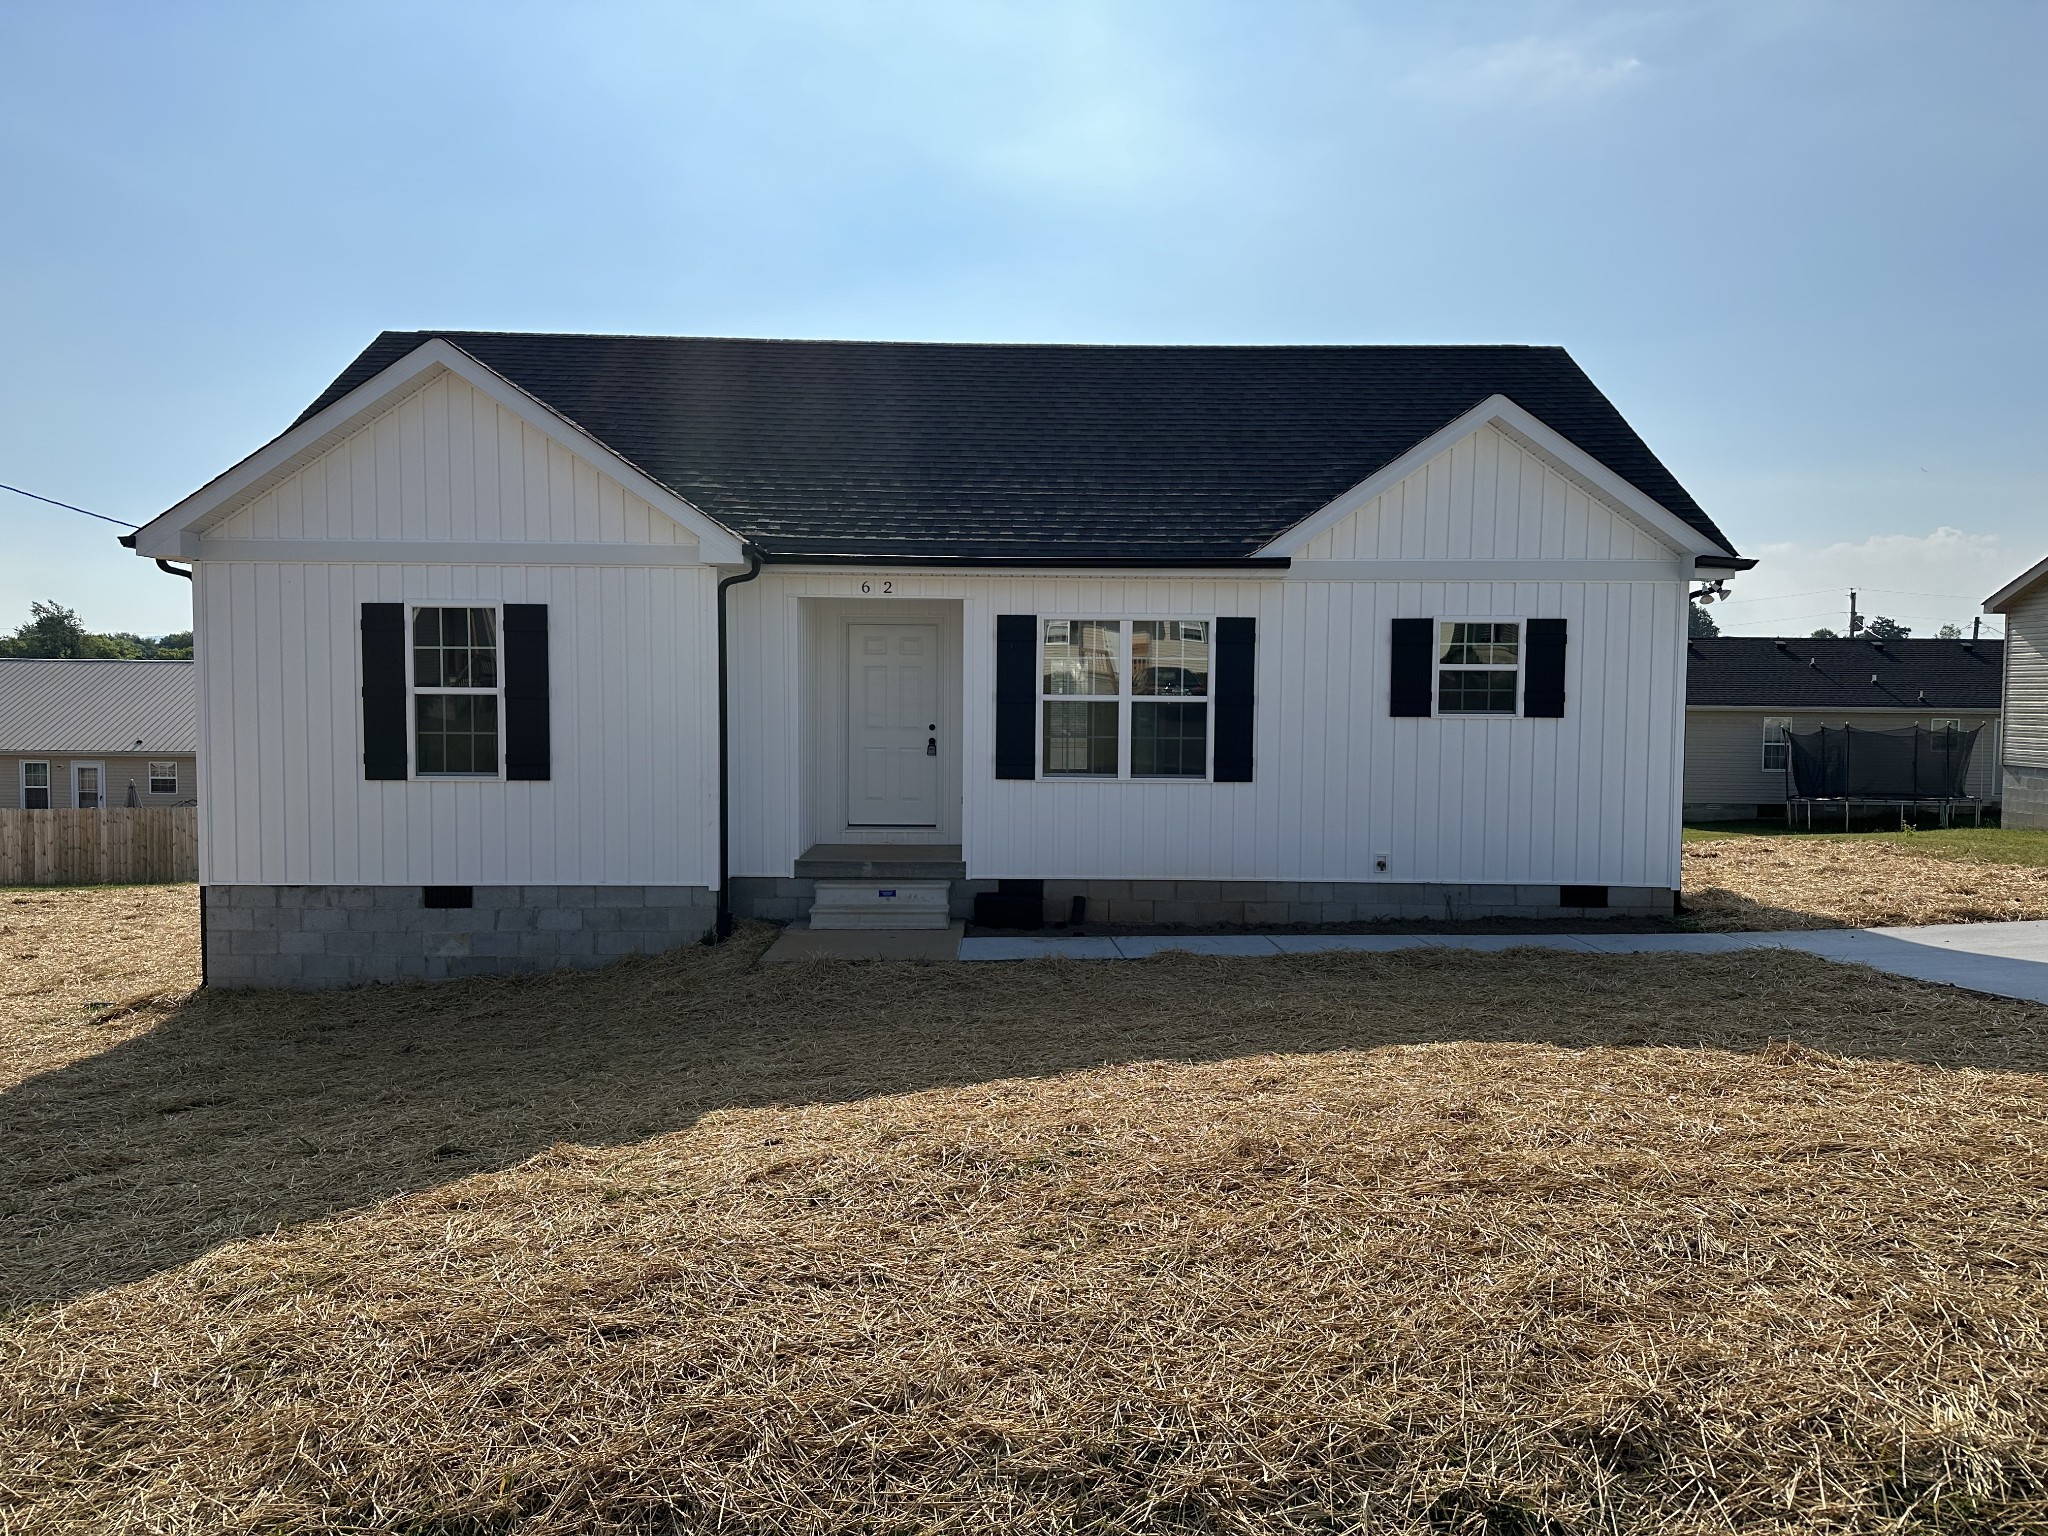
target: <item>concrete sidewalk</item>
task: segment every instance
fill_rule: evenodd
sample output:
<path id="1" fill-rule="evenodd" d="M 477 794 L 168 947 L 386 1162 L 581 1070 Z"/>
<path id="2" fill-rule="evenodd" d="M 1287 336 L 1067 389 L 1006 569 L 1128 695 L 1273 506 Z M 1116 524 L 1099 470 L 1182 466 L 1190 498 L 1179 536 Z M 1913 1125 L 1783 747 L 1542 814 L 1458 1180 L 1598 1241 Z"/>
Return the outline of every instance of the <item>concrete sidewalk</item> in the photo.
<path id="1" fill-rule="evenodd" d="M 1700 934 L 1228 935 L 1049 938 L 1031 937 L 966 938 L 957 946 L 960 961 L 983 962 L 1061 957 L 1076 959 L 1137 959 L 1167 951 L 1232 956 L 1349 952 L 1389 952 L 1423 947 L 1495 952 L 1522 946 L 1608 954 L 1647 953 L 1717 954 L 1755 948 L 1787 948 L 1835 961 L 1861 964 L 1899 975 L 2048 1005 L 2048 921 L 1912 927 Z"/>

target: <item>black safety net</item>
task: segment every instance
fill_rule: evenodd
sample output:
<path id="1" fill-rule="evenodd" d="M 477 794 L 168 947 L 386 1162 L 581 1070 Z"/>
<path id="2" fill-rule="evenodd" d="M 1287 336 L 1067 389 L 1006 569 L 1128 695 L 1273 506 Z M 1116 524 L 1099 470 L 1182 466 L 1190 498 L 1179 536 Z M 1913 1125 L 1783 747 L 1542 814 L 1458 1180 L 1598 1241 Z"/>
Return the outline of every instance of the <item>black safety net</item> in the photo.
<path id="1" fill-rule="evenodd" d="M 1871 800 L 1946 799 L 1963 798 L 1968 767 L 1982 726 L 1966 730 L 1911 728 L 1883 730 L 1847 727 L 1788 733 L 1788 765 L 1792 798 Z"/>

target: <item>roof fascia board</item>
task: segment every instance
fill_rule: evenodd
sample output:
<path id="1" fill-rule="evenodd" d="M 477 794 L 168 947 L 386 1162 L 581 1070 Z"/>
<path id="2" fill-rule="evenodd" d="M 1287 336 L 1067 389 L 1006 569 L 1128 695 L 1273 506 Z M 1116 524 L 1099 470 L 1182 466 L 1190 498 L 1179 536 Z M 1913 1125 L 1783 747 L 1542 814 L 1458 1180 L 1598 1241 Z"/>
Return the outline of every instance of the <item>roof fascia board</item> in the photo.
<path id="1" fill-rule="evenodd" d="M 741 560 L 742 542 L 730 531 L 547 405 L 443 338 L 435 337 L 420 345 L 316 415 L 284 433 L 137 531 L 133 548 L 148 558 L 206 559 L 207 555 L 189 553 L 177 535 L 200 534 L 352 433 L 371 416 L 390 409 L 446 372 L 454 374 L 566 450 L 593 464 L 694 534 L 707 564 Z"/>
<path id="2" fill-rule="evenodd" d="M 1685 562 L 1551 559 L 1404 559 L 1382 560 L 1332 559 L 1297 559 L 1287 574 L 1288 581 L 1376 582 L 1515 582 L 1519 581 L 1640 582 L 1689 582 L 1693 572 Z"/>
<path id="3" fill-rule="evenodd" d="M 1013 572 L 1052 572 L 1083 575 L 1093 572 L 1120 575 L 1197 570 L 1272 578 L 1289 568 L 1289 559 L 1266 557 L 1064 557 L 1041 555 L 1016 556 L 874 555 L 762 553 L 763 565 L 842 572 L 868 567 L 917 570 L 937 574 L 992 571 Z"/>
<path id="4" fill-rule="evenodd" d="M 2029 589 L 2048 575 L 2048 558 L 2044 558 L 2012 581 L 1985 599 L 1982 605 L 1983 611 L 1990 613 L 2002 613 Z"/>
<path id="5" fill-rule="evenodd" d="M 1731 554 L 1507 397 L 1495 393 L 1258 550 L 1261 555 L 1298 555 L 1313 539 L 1482 428 L 1493 425 L 1589 494 L 1679 553 L 1691 556 Z"/>
<path id="6" fill-rule="evenodd" d="M 547 542 L 493 542 L 365 540 L 216 539 L 187 532 L 179 536 L 181 552 L 176 558 L 208 561 L 323 564 L 449 564 L 472 565 L 681 567 L 708 564 L 696 543 L 650 544 Z"/>

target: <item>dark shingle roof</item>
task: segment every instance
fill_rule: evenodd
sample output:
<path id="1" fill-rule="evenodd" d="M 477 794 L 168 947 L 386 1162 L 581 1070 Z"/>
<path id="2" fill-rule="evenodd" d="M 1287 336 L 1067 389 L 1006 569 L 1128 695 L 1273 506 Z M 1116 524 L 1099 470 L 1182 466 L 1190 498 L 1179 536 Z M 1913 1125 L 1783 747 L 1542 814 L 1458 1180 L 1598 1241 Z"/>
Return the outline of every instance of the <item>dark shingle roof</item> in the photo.
<path id="1" fill-rule="evenodd" d="M 1687 705 L 1749 706 L 1807 711 L 1852 708 L 1900 708 L 1910 710 L 1999 710 L 2003 641 L 1911 640 L 1876 644 L 1863 640 L 1778 640 L 1760 637 L 1722 637 L 1688 642 Z"/>
<path id="2" fill-rule="evenodd" d="M 1230 558 L 1246 556 L 1491 395 L 1504 394 L 1726 549 L 1729 542 L 1562 348 L 1517 346 L 1102 346 L 887 343 L 420 331 L 383 333 L 309 408 L 302 421 L 431 338 L 444 337 L 769 554 Z"/>

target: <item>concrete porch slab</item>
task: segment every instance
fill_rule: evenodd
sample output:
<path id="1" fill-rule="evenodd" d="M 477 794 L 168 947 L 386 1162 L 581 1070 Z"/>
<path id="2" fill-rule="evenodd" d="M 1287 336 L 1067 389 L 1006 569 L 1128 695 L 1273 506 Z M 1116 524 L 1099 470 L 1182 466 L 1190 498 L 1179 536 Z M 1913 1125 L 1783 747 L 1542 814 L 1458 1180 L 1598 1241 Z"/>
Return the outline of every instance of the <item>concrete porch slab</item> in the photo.
<path id="1" fill-rule="evenodd" d="M 949 963 L 958 959 L 965 925 L 956 921 L 947 928 L 928 930 L 813 930 L 801 927 L 785 928 L 761 957 L 761 964 L 784 964 L 816 959 L 853 960 L 906 960 L 924 963 Z"/>
<path id="2" fill-rule="evenodd" d="M 862 880 L 899 878 L 956 879 L 966 878 L 961 845 L 898 843 L 854 844 L 815 844 L 796 859 L 792 870 L 797 878 Z"/>

